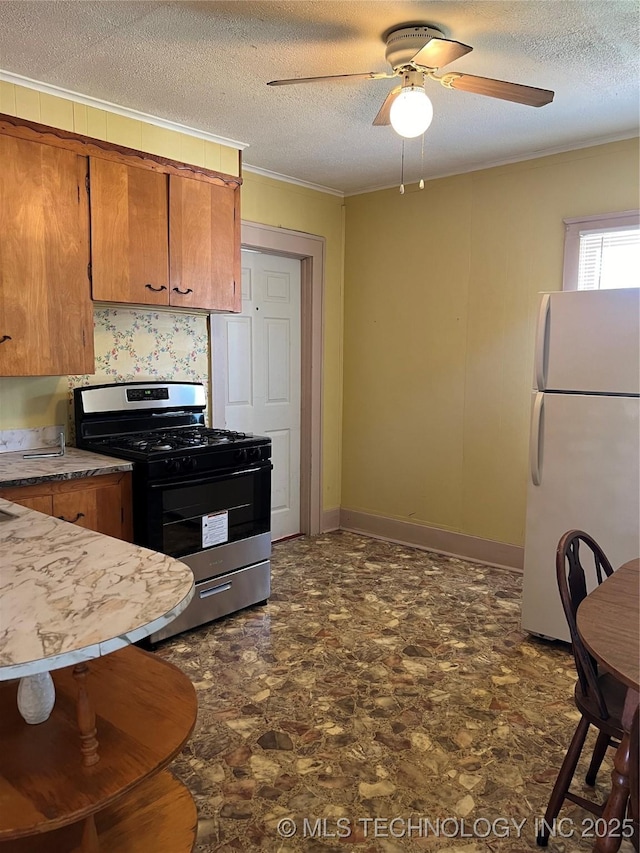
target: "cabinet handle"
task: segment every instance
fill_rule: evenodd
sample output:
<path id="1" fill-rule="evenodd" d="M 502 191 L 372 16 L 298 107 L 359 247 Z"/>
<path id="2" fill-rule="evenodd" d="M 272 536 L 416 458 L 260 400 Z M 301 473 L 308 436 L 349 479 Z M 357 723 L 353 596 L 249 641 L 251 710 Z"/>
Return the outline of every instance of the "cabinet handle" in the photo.
<path id="1" fill-rule="evenodd" d="M 58 519 L 66 521 L 70 523 L 75 523 L 80 519 L 85 517 L 85 514 L 79 511 L 74 519 L 69 519 L 62 515 L 56 517 L 58 518 Z"/>
<path id="2" fill-rule="evenodd" d="M 7 341 L 12 340 L 11 336 L 5 335 L 3 335 L 0 339 L 0 343 L 3 343 Z"/>
<path id="3" fill-rule="evenodd" d="M 154 292 L 160 292 L 167 289 L 167 287 L 163 285 L 159 287 L 155 287 L 148 283 L 146 285 L 145 283 L 145 288 L 149 289 Z"/>
<path id="4" fill-rule="evenodd" d="M 182 290 L 177 287 L 173 287 L 173 291 L 181 295 L 186 295 L 193 292 L 194 291 L 190 288 L 186 289 L 187 290 Z"/>

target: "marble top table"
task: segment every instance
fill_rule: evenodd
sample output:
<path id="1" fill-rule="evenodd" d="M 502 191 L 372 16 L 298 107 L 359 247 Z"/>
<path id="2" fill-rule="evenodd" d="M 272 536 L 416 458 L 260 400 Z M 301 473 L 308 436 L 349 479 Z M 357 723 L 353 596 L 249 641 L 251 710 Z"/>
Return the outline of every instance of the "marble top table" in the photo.
<path id="1" fill-rule="evenodd" d="M 19 678 L 84 662 L 110 653 L 151 634 L 170 622 L 186 608 L 194 593 L 194 575 L 185 564 L 171 557 L 85 529 L 0 499 L 0 680 Z"/>

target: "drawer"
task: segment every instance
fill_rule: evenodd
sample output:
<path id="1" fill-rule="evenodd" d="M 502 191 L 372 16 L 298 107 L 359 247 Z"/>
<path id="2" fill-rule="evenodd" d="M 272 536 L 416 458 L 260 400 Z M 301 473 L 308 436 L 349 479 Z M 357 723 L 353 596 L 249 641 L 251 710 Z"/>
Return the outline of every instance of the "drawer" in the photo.
<path id="1" fill-rule="evenodd" d="M 266 601 L 270 594 L 270 560 L 266 561 L 215 577 L 196 584 L 194 597 L 188 606 L 176 619 L 159 631 L 150 636 L 149 640 L 153 643 L 260 602 Z"/>

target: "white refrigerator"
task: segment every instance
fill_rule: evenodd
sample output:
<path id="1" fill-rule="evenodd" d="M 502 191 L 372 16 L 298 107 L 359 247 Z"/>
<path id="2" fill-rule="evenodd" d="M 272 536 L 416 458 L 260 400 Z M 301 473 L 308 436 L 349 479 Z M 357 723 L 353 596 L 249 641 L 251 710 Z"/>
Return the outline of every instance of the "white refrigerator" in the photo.
<path id="1" fill-rule="evenodd" d="M 532 407 L 523 584 L 522 629 L 543 637 L 569 641 L 569 634 L 558 591 L 554 558 L 559 538 L 572 527 L 586 531 L 597 540 L 615 568 L 640 554 L 640 288 L 628 289 L 542 293 L 536 334 L 535 371 Z"/>

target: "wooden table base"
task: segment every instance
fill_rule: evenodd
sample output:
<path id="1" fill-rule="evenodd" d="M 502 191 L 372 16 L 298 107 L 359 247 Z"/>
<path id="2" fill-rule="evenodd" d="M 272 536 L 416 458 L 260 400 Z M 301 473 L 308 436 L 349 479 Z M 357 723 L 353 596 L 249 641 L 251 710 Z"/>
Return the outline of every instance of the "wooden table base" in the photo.
<path id="1" fill-rule="evenodd" d="M 100 847 L 94 815 L 90 815 L 85 821 L 83 827 L 81 843 L 81 849 L 82 853 L 100 853 Z"/>
<path id="2" fill-rule="evenodd" d="M 163 771 L 137 787 L 127 796 L 95 815 L 95 850 L 101 853 L 116 853 L 120 851 L 134 851 L 138 853 L 191 853 L 195 844 L 197 829 L 197 812 L 192 798 L 186 787 L 167 771 Z M 87 853 L 84 833 L 87 827 L 86 822 L 68 826 L 56 831 L 11 841 L 0 842 L 0 853 Z"/>
<path id="3" fill-rule="evenodd" d="M 78 685 L 77 708 L 77 718 L 80 734 L 83 765 L 87 767 L 94 765 L 99 761 L 97 734 L 95 712 L 90 701 L 86 684 L 86 680 L 89 670 L 88 664 L 84 662 L 76 665 L 73 669 L 73 676 Z"/>
<path id="4" fill-rule="evenodd" d="M 628 837 L 626 820 L 630 820 L 627 816 L 627 805 L 629 801 L 630 741 L 629 733 L 633 716 L 637 709 L 640 697 L 637 691 L 628 688 L 622 717 L 623 729 L 623 737 L 615 753 L 613 769 L 611 773 L 612 788 L 603 810 L 602 817 L 609 827 L 611 833 L 603 837 L 597 837 L 593 849 L 594 853 L 615 853 L 619 850 L 623 837 Z"/>
<path id="5" fill-rule="evenodd" d="M 117 826 L 107 828 L 103 815 L 118 814 L 119 804 L 145 788 L 147 780 L 155 778 L 183 748 L 196 720 L 197 704 L 194 686 L 180 670 L 162 659 L 131 646 L 92 661 L 88 676 L 91 704 L 86 690 L 87 665 L 54 671 L 56 702 L 49 719 L 39 725 L 26 725 L 16 705 L 17 683 L 0 682 L 0 764 L 1 768 L 0 853 L 12 850 L 54 853 L 68 853 L 76 849 L 85 853 L 113 853 L 117 851 L 155 849 L 137 843 L 121 846 L 103 841 L 104 836 L 112 838 Z M 151 811 L 150 826 L 158 820 L 153 797 L 135 801 Z M 74 827 L 69 837 L 73 842 L 55 846 L 56 833 Z M 155 853 L 177 853 L 190 848 L 156 845 Z M 138 822 L 138 832 L 146 837 L 149 827 Z M 100 733 L 100 758 L 97 752 L 96 726 Z M 82 752 L 78 747 L 78 725 L 81 729 Z M 130 814 L 125 810 L 124 820 L 129 822 Z"/>

